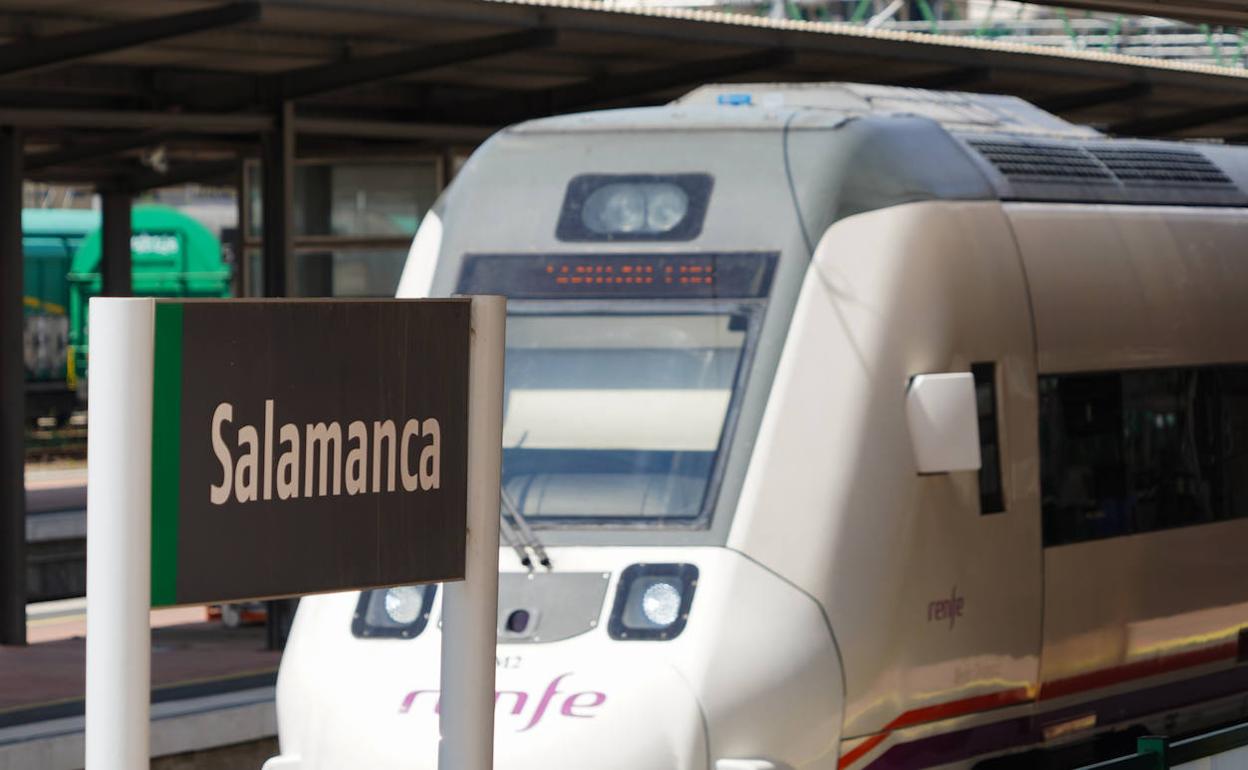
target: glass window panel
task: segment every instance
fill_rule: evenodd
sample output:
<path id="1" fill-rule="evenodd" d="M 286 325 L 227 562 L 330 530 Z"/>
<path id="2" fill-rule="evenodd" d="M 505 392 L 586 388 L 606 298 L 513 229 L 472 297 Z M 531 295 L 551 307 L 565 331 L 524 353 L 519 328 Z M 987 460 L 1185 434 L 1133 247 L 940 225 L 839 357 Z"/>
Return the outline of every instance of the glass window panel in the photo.
<path id="1" fill-rule="evenodd" d="M 432 206 L 438 192 L 436 167 L 433 162 L 408 162 L 400 164 L 336 165 L 332 167 L 332 232 L 336 235 L 398 235 L 409 236 L 414 234 L 424 213 Z"/>
<path id="2" fill-rule="evenodd" d="M 244 250 L 244 276 L 243 295 L 251 297 L 264 296 L 263 255 L 261 248 L 249 247 Z"/>
<path id="3" fill-rule="evenodd" d="M 246 235 L 250 238 L 260 238 L 262 234 L 263 214 L 262 179 L 260 163 L 256 162 L 247 162 L 244 167 L 246 187 L 247 225 Z"/>
<path id="4" fill-rule="evenodd" d="M 361 163 L 339 162 L 300 163 L 295 167 L 292 215 L 295 236 L 410 236 L 414 234 L 424 213 L 433 205 L 439 192 L 437 166 L 433 160 L 404 160 L 384 163 Z M 248 237 L 261 238 L 263 221 L 263 177 L 259 163 L 250 163 L 246 165 L 248 220 Z"/>
<path id="5" fill-rule="evenodd" d="M 525 515 L 537 517 L 648 520 L 698 517 L 704 510 L 745 347 L 747 322 L 745 315 L 712 313 L 677 315 L 513 315 L 508 319 L 505 395 L 503 485 L 510 498 Z"/>
<path id="6" fill-rule="evenodd" d="M 1082 375 L 1049 376 L 1040 378 L 1040 426 L 1045 543 L 1049 546 L 1248 516 L 1248 367 L 1206 367 Z"/>
<path id="7" fill-rule="evenodd" d="M 371 297 L 394 297 L 407 253 L 405 248 L 374 249 L 356 248 L 301 252 L 296 255 L 298 296 Z"/>

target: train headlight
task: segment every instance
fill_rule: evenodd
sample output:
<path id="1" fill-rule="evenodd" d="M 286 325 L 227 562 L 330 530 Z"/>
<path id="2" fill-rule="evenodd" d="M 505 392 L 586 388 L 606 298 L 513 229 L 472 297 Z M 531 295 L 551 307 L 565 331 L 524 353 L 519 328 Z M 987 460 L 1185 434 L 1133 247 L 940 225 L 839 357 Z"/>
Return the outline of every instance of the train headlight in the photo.
<path id="1" fill-rule="evenodd" d="M 672 184 L 651 185 L 651 191 L 647 198 L 647 227 L 653 232 L 667 232 L 681 222 L 688 212 L 689 198 L 682 188 Z"/>
<path id="2" fill-rule="evenodd" d="M 669 627 L 678 617 L 682 598 L 680 590 L 666 581 L 654 582 L 645 589 L 642 595 L 641 606 L 643 616 L 650 622 L 659 627 Z"/>
<path id="3" fill-rule="evenodd" d="M 621 576 L 608 628 L 610 637 L 620 640 L 666 640 L 677 637 L 684 629 L 698 580 L 698 568 L 690 564 L 636 564 L 625 569 Z"/>
<path id="4" fill-rule="evenodd" d="M 577 175 L 569 181 L 556 228 L 556 237 L 562 241 L 688 241 L 699 237 L 708 209 L 713 183 L 711 175 L 702 173 L 630 174 L 606 174 L 590 173 Z"/>
<path id="5" fill-rule="evenodd" d="M 353 617 L 352 632 L 358 638 L 413 638 L 421 633 L 427 625 L 436 589 L 435 585 L 405 586 L 362 591 Z"/>
<path id="6" fill-rule="evenodd" d="M 600 187 L 587 197 L 581 211 L 583 225 L 592 232 L 602 235 L 660 235 L 672 230 L 685 218 L 689 208 L 689 196 L 679 185 L 668 182 L 615 182 Z"/>
<path id="7" fill-rule="evenodd" d="M 420 613 L 423 602 L 423 587 L 409 586 L 401 586 L 387 589 L 383 595 L 383 605 L 385 613 L 389 619 L 398 625 L 410 625 Z"/>
<path id="8" fill-rule="evenodd" d="M 598 233 L 634 233 L 642 230 L 646 224 L 646 199 L 641 185 L 619 183 L 605 186 L 596 191 L 587 199 L 583 211 L 583 221 L 588 228 Z"/>

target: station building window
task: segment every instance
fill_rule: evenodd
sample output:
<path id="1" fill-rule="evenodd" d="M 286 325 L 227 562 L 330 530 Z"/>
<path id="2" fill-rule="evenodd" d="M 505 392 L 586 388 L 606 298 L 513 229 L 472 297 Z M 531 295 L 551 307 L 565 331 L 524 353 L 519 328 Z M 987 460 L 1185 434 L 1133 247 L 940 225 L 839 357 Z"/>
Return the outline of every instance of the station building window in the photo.
<path id="1" fill-rule="evenodd" d="M 1039 381 L 1041 470 L 1044 541 L 1046 547 L 1248 516 L 1248 366 L 1203 367 L 1046 376 Z"/>
<path id="2" fill-rule="evenodd" d="M 378 160 L 299 160 L 295 168 L 293 199 L 293 237 L 295 257 L 295 290 L 299 296 L 386 297 L 394 294 L 413 235 L 443 187 L 442 158 L 407 158 Z M 261 170 L 258 162 L 247 165 L 244 202 L 247 293 L 255 295 L 262 284 L 262 201 Z"/>

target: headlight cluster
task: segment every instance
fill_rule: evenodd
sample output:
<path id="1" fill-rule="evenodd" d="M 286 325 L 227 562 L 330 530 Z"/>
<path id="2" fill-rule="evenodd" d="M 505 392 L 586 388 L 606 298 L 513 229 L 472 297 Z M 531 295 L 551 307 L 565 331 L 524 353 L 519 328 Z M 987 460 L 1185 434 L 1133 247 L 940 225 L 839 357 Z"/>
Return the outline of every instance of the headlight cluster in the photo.
<path id="1" fill-rule="evenodd" d="M 641 183 L 616 182 L 600 187 L 588 196 L 582 209 L 582 223 L 592 232 L 604 235 L 619 234 L 660 234 L 668 232 L 683 220 L 688 211 L 689 197 L 681 187 L 669 182 Z"/>
<path id="2" fill-rule="evenodd" d="M 696 239 L 701 232 L 713 185 L 712 176 L 702 173 L 678 173 L 674 174 L 580 174 L 569 181 L 556 229 L 556 238 L 565 241 L 686 241 Z"/>
<path id="3" fill-rule="evenodd" d="M 358 638 L 413 638 L 421 633 L 427 625 L 437 585 L 421 585 L 417 586 L 402 586 L 362 591 L 353 617 L 352 632 Z"/>
<path id="4" fill-rule="evenodd" d="M 677 637 L 684 629 L 698 579 L 698 567 L 690 564 L 636 564 L 625 569 L 621 576 L 608 628 L 609 635 L 616 640 L 667 640 Z"/>

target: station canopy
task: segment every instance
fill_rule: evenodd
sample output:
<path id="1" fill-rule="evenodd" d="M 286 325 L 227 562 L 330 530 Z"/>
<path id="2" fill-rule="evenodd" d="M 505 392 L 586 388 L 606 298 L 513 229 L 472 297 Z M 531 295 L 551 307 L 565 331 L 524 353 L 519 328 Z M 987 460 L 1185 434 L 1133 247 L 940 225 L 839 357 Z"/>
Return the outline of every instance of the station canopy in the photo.
<path id="1" fill-rule="evenodd" d="M 590 109 L 664 103 L 706 82 L 843 81 L 1014 94 L 1069 119 L 1120 135 L 1248 140 L 1248 71 L 1087 51 L 1041 48 L 839 24 L 728 15 L 702 11 L 623 8 L 589 0 L 279 0 L 218 4 L 180 0 L 0 0 L 0 123 L 24 130 L 27 178 L 143 188 L 237 172 L 238 159 L 252 154 L 279 121 L 293 121 L 300 154 L 385 151 L 387 146 L 469 149 L 502 126 L 529 118 Z"/>

